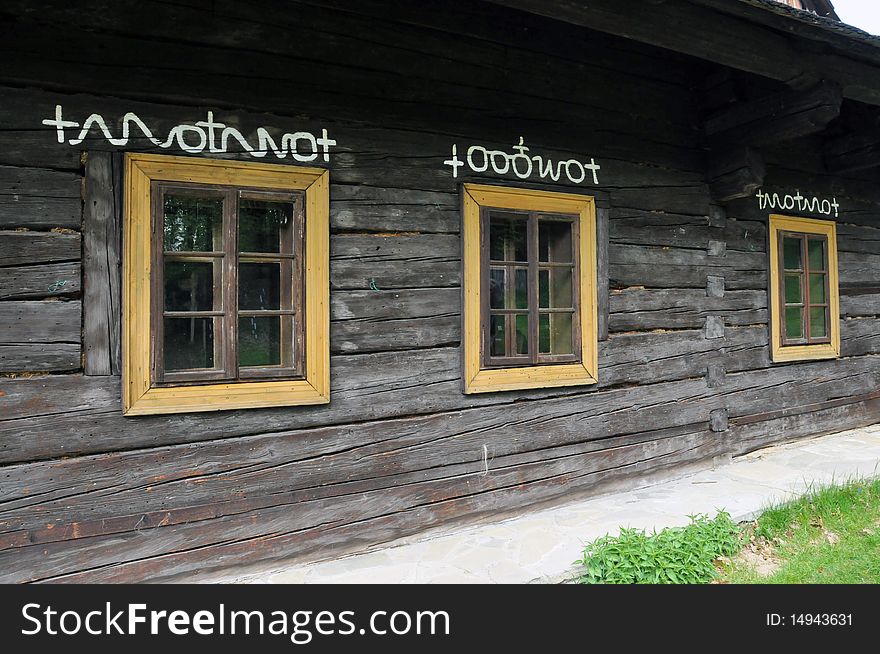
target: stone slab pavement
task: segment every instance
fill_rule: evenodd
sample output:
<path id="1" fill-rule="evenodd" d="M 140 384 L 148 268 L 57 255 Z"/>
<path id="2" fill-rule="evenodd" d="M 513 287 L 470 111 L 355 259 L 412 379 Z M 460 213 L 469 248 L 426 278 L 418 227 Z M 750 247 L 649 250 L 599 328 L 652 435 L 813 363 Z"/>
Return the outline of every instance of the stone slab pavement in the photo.
<path id="1" fill-rule="evenodd" d="M 737 522 L 751 519 L 769 505 L 802 495 L 808 488 L 853 479 L 880 476 L 880 425 L 763 449 L 738 458 L 724 466 L 624 492 L 595 496 L 565 505 L 536 510 L 496 522 L 433 531 L 387 544 L 374 550 L 327 561 L 277 567 L 258 572 L 227 570 L 205 581 L 233 583 L 557 583 L 573 578 L 577 574 L 575 565 L 585 542 L 612 532 L 616 534 L 621 526 L 650 530 L 686 525 L 689 514 L 708 513 L 714 516 L 717 509 L 726 509 Z"/>

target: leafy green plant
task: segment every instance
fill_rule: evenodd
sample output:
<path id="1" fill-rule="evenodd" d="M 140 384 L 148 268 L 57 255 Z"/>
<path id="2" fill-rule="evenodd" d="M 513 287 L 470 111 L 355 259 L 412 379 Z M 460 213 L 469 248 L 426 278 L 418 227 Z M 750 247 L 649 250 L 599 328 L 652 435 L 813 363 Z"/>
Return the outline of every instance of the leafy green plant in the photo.
<path id="1" fill-rule="evenodd" d="M 663 584 L 687 584 L 706 583 L 719 575 L 713 563 L 719 557 L 735 554 L 741 547 L 741 531 L 726 512 L 720 511 L 713 520 L 706 514 L 690 516 L 690 524 L 684 527 L 668 528 L 648 534 L 643 530 L 621 528 L 619 536 L 606 535 L 588 544 L 583 551 L 583 557 L 579 562 L 586 572 L 579 578 L 579 583 L 603 583 L 626 584 L 644 583 Z"/>

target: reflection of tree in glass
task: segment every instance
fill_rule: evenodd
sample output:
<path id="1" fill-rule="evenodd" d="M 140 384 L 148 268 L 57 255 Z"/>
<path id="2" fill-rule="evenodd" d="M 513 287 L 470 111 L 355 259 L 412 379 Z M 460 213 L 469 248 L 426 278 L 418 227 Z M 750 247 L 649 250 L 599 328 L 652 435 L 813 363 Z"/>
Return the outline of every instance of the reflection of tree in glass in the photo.
<path id="1" fill-rule="evenodd" d="M 223 202 L 222 198 L 202 198 L 190 196 L 178 196 L 167 194 L 164 199 L 164 251 L 211 251 L 220 249 L 220 231 L 222 224 Z"/>

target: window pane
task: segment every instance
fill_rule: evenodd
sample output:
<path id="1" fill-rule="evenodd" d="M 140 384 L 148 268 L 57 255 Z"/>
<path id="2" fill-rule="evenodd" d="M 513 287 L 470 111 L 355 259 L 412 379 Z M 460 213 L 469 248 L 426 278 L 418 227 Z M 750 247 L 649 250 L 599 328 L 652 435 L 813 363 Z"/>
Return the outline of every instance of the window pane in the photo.
<path id="1" fill-rule="evenodd" d="M 172 371 L 194 369 L 214 369 L 214 318 L 164 318 L 164 367 L 166 371 Z"/>
<path id="2" fill-rule="evenodd" d="M 824 307 L 810 308 L 810 330 L 811 338 L 823 338 L 827 337 L 826 311 Z"/>
<path id="3" fill-rule="evenodd" d="M 519 214 L 509 214 L 495 212 L 491 214 L 489 239 L 490 259 L 499 261 L 503 260 L 508 261 L 527 262 L 528 249 L 527 244 L 527 216 Z"/>
<path id="4" fill-rule="evenodd" d="M 802 243 L 801 238 L 783 237 L 783 246 L 784 268 L 791 270 L 798 270 L 802 269 Z"/>
<path id="5" fill-rule="evenodd" d="M 808 254 L 809 268 L 812 270 L 825 270 L 825 266 L 824 239 L 808 239 Z"/>
<path id="6" fill-rule="evenodd" d="M 164 306 L 166 311 L 209 311 L 214 310 L 214 291 L 215 265 L 219 276 L 220 259 L 215 262 L 209 261 L 189 262 L 166 260 L 164 268 Z"/>
<path id="7" fill-rule="evenodd" d="M 522 309 L 528 309 L 528 268 L 517 268 L 515 271 L 515 306 L 511 308 Z"/>
<path id="8" fill-rule="evenodd" d="M 280 322 L 280 317 L 273 316 L 269 317 L 248 317 L 239 319 L 238 352 L 240 366 L 267 366 L 280 365 L 281 361 Z"/>
<path id="9" fill-rule="evenodd" d="M 792 304 L 798 304 L 802 303 L 801 275 L 797 274 L 785 274 L 785 303 Z"/>
<path id="10" fill-rule="evenodd" d="M 490 307 L 496 309 L 505 309 L 505 268 L 490 268 Z"/>
<path id="11" fill-rule="evenodd" d="M 181 195 L 165 194 L 164 199 L 164 251 L 219 251 L 223 249 L 222 240 L 223 198 L 203 198 Z"/>
<path id="12" fill-rule="evenodd" d="M 550 354 L 551 350 L 550 319 L 550 314 L 544 313 L 539 315 L 538 327 L 539 333 L 539 353 L 544 354 Z"/>
<path id="13" fill-rule="evenodd" d="M 505 315 L 492 315 L 490 318 L 490 355 L 493 357 L 504 357 L 506 354 L 506 340 Z"/>
<path id="14" fill-rule="evenodd" d="M 555 267 L 551 269 L 539 271 L 539 295 L 541 308 L 573 308 L 572 284 L 572 267 Z"/>
<path id="15" fill-rule="evenodd" d="M 516 330 L 516 355 L 529 355 L 528 338 L 528 314 L 516 314 L 515 318 Z"/>
<path id="16" fill-rule="evenodd" d="M 799 307 L 787 307 L 785 310 L 785 326 L 786 338 L 791 339 L 800 339 L 804 338 L 803 314 L 803 308 Z"/>
<path id="17" fill-rule="evenodd" d="M 810 274 L 810 304 L 825 304 L 826 302 L 825 282 L 826 276 L 823 274 Z"/>
<path id="18" fill-rule="evenodd" d="M 550 353 L 555 355 L 572 354 L 573 350 L 572 341 L 573 341 L 572 334 L 573 314 L 567 313 L 556 313 L 550 314 Z"/>
<path id="19" fill-rule="evenodd" d="M 282 252 L 282 238 L 288 237 L 293 224 L 294 206 L 292 202 L 270 201 L 241 198 L 239 206 L 239 251 L 244 252 L 275 253 Z M 289 246 L 286 253 L 290 253 Z"/>
<path id="20" fill-rule="evenodd" d="M 572 262 L 572 223 L 562 221 L 540 220 L 539 225 L 539 262 L 561 262 L 568 263 Z"/>
<path id="21" fill-rule="evenodd" d="M 539 289 L 538 287 L 539 305 L 540 308 L 550 308 L 550 273 L 549 269 L 539 269 L 538 275 L 539 279 Z"/>
<path id="22" fill-rule="evenodd" d="M 241 263 L 239 267 L 239 310 L 276 310 L 280 308 L 280 263 Z"/>

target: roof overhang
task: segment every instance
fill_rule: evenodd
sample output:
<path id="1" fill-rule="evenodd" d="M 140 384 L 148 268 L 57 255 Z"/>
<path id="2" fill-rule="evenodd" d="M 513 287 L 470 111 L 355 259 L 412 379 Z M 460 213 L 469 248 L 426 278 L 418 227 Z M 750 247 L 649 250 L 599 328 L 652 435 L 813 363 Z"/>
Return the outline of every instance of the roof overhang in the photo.
<path id="1" fill-rule="evenodd" d="M 823 80 L 836 82 L 843 90 L 844 97 L 869 104 L 880 105 L 880 39 L 848 25 L 770 0 L 488 0 L 494 3 L 634 40 L 780 81 L 796 88 L 802 88 Z"/>

